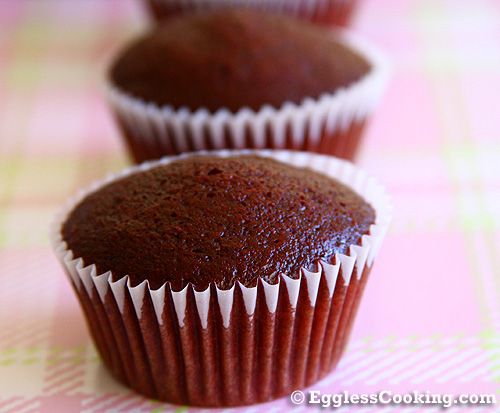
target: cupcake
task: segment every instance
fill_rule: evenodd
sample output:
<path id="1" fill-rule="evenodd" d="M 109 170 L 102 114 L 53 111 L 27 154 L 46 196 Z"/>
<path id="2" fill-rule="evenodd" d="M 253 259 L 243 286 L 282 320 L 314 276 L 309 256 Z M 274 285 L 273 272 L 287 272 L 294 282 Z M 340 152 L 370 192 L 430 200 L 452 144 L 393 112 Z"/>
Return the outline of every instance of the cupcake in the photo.
<path id="1" fill-rule="evenodd" d="M 387 73 L 378 53 L 341 33 L 337 33 L 283 16 L 247 11 L 224 10 L 220 12 L 187 14 L 168 20 L 152 32 L 129 45 L 114 61 L 108 75 L 109 100 L 133 157 L 137 162 L 189 151 L 212 149 L 263 148 L 305 150 L 353 159 L 359 144 L 363 128 L 374 109 L 385 83 Z"/>
<path id="2" fill-rule="evenodd" d="M 300 0 L 263 0 L 257 1 L 235 0 L 143 0 L 146 6 L 154 18 L 160 20 L 174 16 L 180 13 L 195 11 L 203 11 L 224 8 L 250 8 L 263 11 L 280 13 L 311 21 L 315 23 L 327 25 L 348 26 L 350 22 L 358 1 L 354 0 L 313 0 L 308 2 Z"/>
<path id="3" fill-rule="evenodd" d="M 204 406 L 235 406 L 269 401 L 315 383 L 334 368 L 346 344 L 365 284 L 389 220 L 389 208 L 384 190 L 370 178 L 347 162 L 323 155 L 284 151 L 218 151 L 172 157 L 130 168 L 81 193 L 64 207 L 53 226 L 52 244 L 79 297 L 95 343 L 107 368 L 120 380 L 144 395 L 171 403 Z"/>

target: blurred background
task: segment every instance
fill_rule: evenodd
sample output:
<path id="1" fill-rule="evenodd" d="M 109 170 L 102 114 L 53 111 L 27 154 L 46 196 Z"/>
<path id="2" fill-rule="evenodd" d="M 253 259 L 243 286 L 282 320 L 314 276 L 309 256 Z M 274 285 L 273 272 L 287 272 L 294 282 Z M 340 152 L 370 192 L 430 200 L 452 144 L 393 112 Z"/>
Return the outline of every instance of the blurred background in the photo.
<path id="1" fill-rule="evenodd" d="M 394 220 L 370 279 L 348 349 L 337 370 L 313 388 L 325 392 L 375 393 L 381 390 L 403 393 L 418 390 L 441 394 L 476 393 L 500 395 L 500 3 L 496 0 L 361 0 L 350 29 L 385 51 L 392 64 L 392 80 L 366 134 L 358 164 L 385 184 L 394 201 Z M 138 0 L 0 0 L 0 412 L 185 411 L 180 408 L 149 401 L 116 383 L 103 368 L 89 337 L 76 299 L 48 244 L 48 228 L 53 215 L 67 197 L 110 172 L 117 171 L 129 162 L 103 96 L 103 79 L 110 57 L 127 41 L 148 27 L 148 17 Z M 307 406 L 295 407 L 283 399 L 267 405 L 269 411 L 297 411 Z M 377 405 L 362 411 L 378 411 Z"/>

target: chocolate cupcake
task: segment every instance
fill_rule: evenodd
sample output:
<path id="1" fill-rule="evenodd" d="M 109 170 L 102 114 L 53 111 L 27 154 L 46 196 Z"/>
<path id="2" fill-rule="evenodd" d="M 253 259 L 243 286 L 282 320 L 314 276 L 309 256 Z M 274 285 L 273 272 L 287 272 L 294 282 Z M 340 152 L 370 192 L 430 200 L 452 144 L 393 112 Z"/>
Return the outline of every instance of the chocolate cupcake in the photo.
<path id="1" fill-rule="evenodd" d="M 204 11 L 225 8 L 250 8 L 263 11 L 279 13 L 307 20 L 317 24 L 343 26 L 348 26 L 351 21 L 353 13 L 357 6 L 358 0 L 314 0 L 310 1 L 296 0 L 263 0 L 257 1 L 235 0 L 143 0 L 151 15 L 158 20 L 169 18 L 178 14 L 194 11 Z"/>
<path id="2" fill-rule="evenodd" d="M 386 72 L 377 54 L 339 34 L 284 16 L 246 11 L 227 10 L 220 12 L 187 14 L 167 21 L 151 33 L 128 46 L 113 63 L 108 76 L 110 101 L 134 159 L 138 162 L 167 155 L 204 149 L 281 148 L 319 152 L 350 159 L 354 157 L 365 122 L 374 108 L 385 82 Z"/>
<path id="3" fill-rule="evenodd" d="M 173 157 L 131 168 L 94 186 L 69 202 L 54 223 L 52 241 L 54 248 L 73 284 L 86 316 L 95 343 L 105 364 L 118 379 L 147 396 L 174 403 L 204 406 L 234 406 L 268 401 L 314 383 L 334 368 L 345 346 L 365 284 L 388 223 L 390 209 L 383 189 L 349 163 L 328 156 L 285 151 L 251 152 L 220 151 L 220 152 Z"/>

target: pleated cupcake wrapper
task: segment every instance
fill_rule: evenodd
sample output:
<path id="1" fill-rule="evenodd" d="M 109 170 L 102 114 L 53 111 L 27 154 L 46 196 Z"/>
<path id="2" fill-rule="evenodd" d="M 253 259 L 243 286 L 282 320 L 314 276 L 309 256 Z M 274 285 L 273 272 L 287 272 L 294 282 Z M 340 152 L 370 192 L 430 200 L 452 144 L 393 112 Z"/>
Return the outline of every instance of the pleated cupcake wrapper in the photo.
<path id="1" fill-rule="evenodd" d="M 158 16 L 162 17 L 186 11 L 198 11 L 231 7 L 246 8 L 253 8 L 268 12 L 275 12 L 309 20 L 313 22 L 341 25 L 347 25 L 349 21 L 357 0 L 148 0 Z"/>
<path id="2" fill-rule="evenodd" d="M 81 192 L 61 209 L 53 224 L 51 237 L 54 250 L 72 281 L 85 313 L 92 335 L 106 365 L 122 381 L 147 396 L 174 403 L 207 406 L 232 406 L 268 401 L 314 383 L 334 368 L 345 346 L 366 280 L 389 223 L 392 208 L 383 187 L 350 163 L 327 156 L 293 151 L 246 151 L 201 152 L 226 156 L 248 154 L 267 156 L 301 167 L 307 167 L 336 178 L 350 186 L 367 200 L 376 210 L 376 222 L 358 245 L 351 245 L 348 255 L 337 254 L 334 263 L 319 262 L 315 273 L 302 268 L 298 280 L 282 274 L 275 285 L 260 279 L 255 287 L 246 287 L 237 281 L 230 290 L 222 290 L 212 283 L 205 291 L 196 291 L 190 283 L 182 291 L 173 291 L 168 282 L 156 290 L 152 290 L 146 280 L 133 288 L 127 276 L 114 282 L 110 271 L 98 275 L 95 265 L 86 265 L 81 258 L 75 257 L 62 238 L 61 229 L 68 215 L 83 198 L 106 184 L 136 172 L 192 155 L 188 154 L 145 163 L 111 176 Z"/>
<path id="3" fill-rule="evenodd" d="M 156 104 L 133 97 L 108 83 L 106 90 L 110 104 L 127 141 L 130 150 L 137 162 L 190 151 L 222 149 L 264 148 L 304 150 L 332 155 L 353 160 L 366 121 L 374 111 L 387 84 L 389 71 L 387 61 L 378 50 L 343 30 L 335 33 L 346 45 L 365 57 L 371 66 L 370 72 L 358 81 L 345 88 L 341 88 L 332 94 L 324 94 L 318 99 L 306 98 L 299 104 L 286 102 L 278 109 L 266 104 L 258 111 L 245 107 L 234 113 L 224 107 L 212 114 L 204 107 L 193 112 L 185 107 L 176 110 L 168 105 L 160 107 Z"/>

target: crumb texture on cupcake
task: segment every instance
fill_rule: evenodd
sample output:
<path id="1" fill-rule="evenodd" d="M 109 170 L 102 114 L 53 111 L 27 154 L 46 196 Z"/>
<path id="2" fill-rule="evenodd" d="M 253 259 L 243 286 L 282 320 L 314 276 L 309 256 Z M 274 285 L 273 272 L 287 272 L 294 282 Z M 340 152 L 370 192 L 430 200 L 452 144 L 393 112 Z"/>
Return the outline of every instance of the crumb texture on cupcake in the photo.
<path id="1" fill-rule="evenodd" d="M 113 84 L 121 90 L 145 101 L 163 105 L 169 105 L 176 109 L 186 107 L 193 111 L 204 107 L 213 113 L 223 107 L 235 112 L 245 106 L 258 111 L 265 103 L 277 108 L 287 101 L 299 104 L 307 97 L 316 99 L 325 93 L 331 93 L 360 79 L 370 71 L 370 64 L 362 57 L 334 39 L 329 31 L 306 22 L 275 14 L 268 14 L 245 10 L 227 10 L 219 12 L 189 13 L 165 22 L 152 32 L 134 43 L 125 50 L 111 68 L 110 77 Z"/>
<path id="2" fill-rule="evenodd" d="M 307 169 L 297 168 L 271 159 L 254 156 L 241 156 L 225 158 L 214 156 L 193 156 L 128 176 L 112 183 L 89 195 L 75 207 L 62 227 L 62 235 L 75 257 L 82 257 L 86 265 L 95 264 L 99 273 L 111 270 L 115 281 L 129 274 L 132 286 L 147 279 L 154 290 L 169 280 L 174 290 L 180 290 L 190 281 L 198 291 L 204 289 L 213 281 L 222 289 L 230 288 L 236 279 L 246 286 L 253 286 L 259 277 L 273 283 L 281 272 L 296 279 L 300 267 L 313 269 L 318 260 L 331 261 L 336 253 L 347 254 L 350 245 L 357 244 L 375 221 L 375 213 L 372 207 L 352 190 L 334 179 Z"/>

